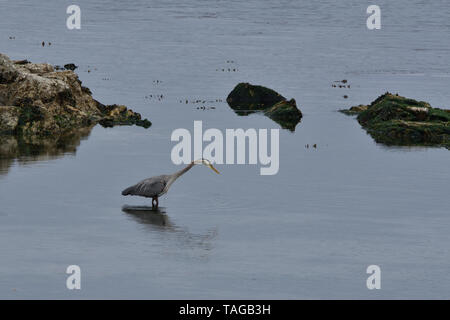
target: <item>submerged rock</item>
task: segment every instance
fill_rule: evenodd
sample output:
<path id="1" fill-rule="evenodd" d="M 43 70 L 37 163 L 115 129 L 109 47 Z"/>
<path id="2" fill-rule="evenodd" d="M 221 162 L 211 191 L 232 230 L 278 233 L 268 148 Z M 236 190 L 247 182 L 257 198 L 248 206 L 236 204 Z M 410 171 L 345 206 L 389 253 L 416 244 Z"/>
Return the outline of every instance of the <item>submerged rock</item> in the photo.
<path id="1" fill-rule="evenodd" d="M 247 115 L 256 111 L 263 111 L 264 114 L 279 124 L 284 128 L 294 131 L 296 126 L 300 121 L 302 117 L 302 112 L 298 109 L 294 99 L 287 101 L 285 97 L 273 90 L 259 85 L 252 85 L 248 83 L 239 83 L 227 97 L 227 102 L 232 109 L 239 115 Z"/>
<path id="2" fill-rule="evenodd" d="M 117 125 L 128 125 L 135 124 L 147 128 L 151 125 L 150 121 L 141 118 L 140 114 L 132 111 L 123 106 L 114 105 L 106 106 L 93 99 L 90 90 L 82 85 L 76 74 L 72 70 L 56 71 L 50 64 L 28 63 L 21 61 L 13 62 L 6 55 L 0 54 L 0 134 L 32 135 L 45 136 L 60 134 L 71 129 L 88 127 L 98 123 L 102 123 L 108 126 Z"/>
<path id="3" fill-rule="evenodd" d="M 450 110 L 446 110 L 432 107 L 427 103 L 410 99 L 389 93 L 385 93 L 367 106 L 362 105 L 345 110 L 340 111 L 347 114 L 356 114 L 358 121 L 377 142 L 389 145 L 416 145 L 445 147 L 450 149 Z"/>

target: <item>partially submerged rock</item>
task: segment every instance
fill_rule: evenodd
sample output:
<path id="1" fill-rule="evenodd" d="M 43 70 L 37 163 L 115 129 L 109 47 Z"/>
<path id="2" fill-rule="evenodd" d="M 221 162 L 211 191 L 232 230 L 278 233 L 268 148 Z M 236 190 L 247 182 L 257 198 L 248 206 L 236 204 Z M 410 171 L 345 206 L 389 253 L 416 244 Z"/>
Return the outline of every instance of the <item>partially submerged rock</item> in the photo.
<path id="1" fill-rule="evenodd" d="M 450 149 L 450 110 L 446 110 L 432 107 L 426 102 L 418 101 L 395 95 L 389 93 L 385 93 L 367 106 L 362 106 L 353 107 L 347 110 L 340 110 L 344 113 L 349 114 L 356 114 L 358 121 L 377 142 L 389 145 L 416 145 L 445 147 Z"/>
<path id="2" fill-rule="evenodd" d="M 239 83 L 227 97 L 227 102 L 232 109 L 239 115 L 247 115 L 256 111 L 263 111 L 264 114 L 279 124 L 284 128 L 294 131 L 296 126 L 300 121 L 302 117 L 302 113 L 297 107 L 294 99 L 287 101 L 285 97 L 273 90 L 259 85 L 252 85 L 248 83 Z"/>
<path id="3" fill-rule="evenodd" d="M 294 131 L 296 126 L 300 121 L 302 117 L 301 111 L 297 108 L 295 99 L 292 99 L 288 101 L 281 101 L 275 104 L 275 105 L 264 111 L 264 114 L 273 120 L 278 123 L 284 128 Z"/>
<path id="4" fill-rule="evenodd" d="M 29 63 L 28 61 L 11 61 L 6 55 L 0 54 L 0 134 L 31 135 L 45 136 L 61 134 L 68 130 L 87 127 L 100 123 L 106 126 L 135 124 L 147 128 L 151 125 L 150 121 L 141 118 L 140 114 L 132 111 L 123 106 L 117 105 L 106 106 L 93 99 L 90 90 L 82 85 L 76 74 L 72 70 L 56 71 L 52 65 L 48 64 Z"/>
<path id="5" fill-rule="evenodd" d="M 70 70 L 73 71 L 77 68 L 79 67 L 72 63 L 68 63 L 70 64 L 65 64 L 64 67 L 66 70 Z"/>
<path id="6" fill-rule="evenodd" d="M 227 98 L 227 103 L 235 110 L 263 110 L 268 108 L 272 106 L 281 101 L 285 101 L 287 99 L 282 96 L 273 90 L 262 86 L 256 85 L 252 85 L 248 83 L 239 83 L 232 91 Z"/>

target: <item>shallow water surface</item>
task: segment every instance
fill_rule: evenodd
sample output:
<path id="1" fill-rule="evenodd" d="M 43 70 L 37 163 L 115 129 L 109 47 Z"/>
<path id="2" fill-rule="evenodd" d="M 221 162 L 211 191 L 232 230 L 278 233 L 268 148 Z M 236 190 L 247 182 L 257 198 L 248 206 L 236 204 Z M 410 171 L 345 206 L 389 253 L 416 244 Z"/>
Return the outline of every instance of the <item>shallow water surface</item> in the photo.
<path id="1" fill-rule="evenodd" d="M 367 298 L 450 298 L 449 206 L 450 152 L 444 149 L 388 147 L 376 144 L 354 119 L 336 111 L 354 105 L 368 103 L 386 91 L 429 102 L 434 107 L 449 108 L 450 60 L 449 22 L 450 4 L 446 1 L 377 1 L 382 10 L 382 30 L 368 31 L 365 24 L 367 1 L 155 1 L 78 1 L 82 11 L 82 30 L 70 31 L 65 27 L 65 1 L 1 1 L 0 6 L 0 51 L 13 58 L 55 64 L 76 63 L 78 76 L 100 102 L 124 104 L 153 121 L 150 129 L 137 127 L 93 128 L 62 143 L 34 149 L 13 140 L 0 158 L 0 298 Z M 204 167 L 196 166 L 173 185 L 169 193 L 160 200 L 160 211 L 152 211 L 146 198 L 121 197 L 121 190 L 144 178 L 181 169 L 171 163 L 171 132 L 178 127 L 193 130 L 193 120 L 202 120 L 205 128 L 280 128 L 276 123 L 261 115 L 238 116 L 223 101 L 239 81 L 269 86 L 289 99 L 294 97 L 304 116 L 294 132 L 280 129 L 280 171 L 275 176 L 261 176 L 257 165 L 218 165 L 221 176 Z M 66 290 L 66 267 L 75 263 L 82 269 L 82 290 Z M 366 289 L 366 268 L 374 263 L 382 269 L 382 290 Z M 348 79 L 351 89 L 331 88 L 333 81 Z M 208 110 L 196 109 L 204 104 L 185 103 L 185 99 L 210 101 Z M 41 41 L 53 43 L 42 48 Z"/>

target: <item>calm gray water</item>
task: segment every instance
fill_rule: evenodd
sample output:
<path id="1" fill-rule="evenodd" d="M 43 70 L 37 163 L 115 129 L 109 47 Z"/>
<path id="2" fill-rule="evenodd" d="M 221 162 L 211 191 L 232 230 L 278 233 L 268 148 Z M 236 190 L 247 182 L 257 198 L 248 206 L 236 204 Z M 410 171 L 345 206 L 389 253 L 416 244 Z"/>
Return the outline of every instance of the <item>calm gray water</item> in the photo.
<path id="1" fill-rule="evenodd" d="M 0 298 L 291 298 L 450 298 L 450 197 L 450 151 L 436 148 L 393 148 L 376 144 L 353 118 L 340 114 L 336 110 L 371 101 L 386 91 L 429 102 L 432 106 L 450 108 L 450 4 L 446 1 L 376 1 L 382 11 L 382 30 L 370 31 L 366 28 L 366 9 L 373 1 L 149 1 L 77 0 L 82 10 L 82 30 L 72 31 L 65 27 L 67 1 L 0 1 L 0 51 L 13 58 L 61 65 L 74 61 L 81 80 L 100 102 L 125 104 L 154 123 L 148 130 L 138 127 L 94 128 L 66 146 L 32 155 L 21 155 L 0 161 Z M 204 167 L 195 167 L 172 186 L 170 192 L 160 200 L 162 213 L 122 211 L 124 205 L 149 206 L 147 199 L 120 196 L 121 190 L 145 177 L 180 170 L 170 160 L 172 130 L 179 128 L 193 129 L 193 120 L 203 120 L 204 128 L 280 128 L 276 123 L 260 115 L 238 116 L 223 102 L 209 104 L 217 109 L 197 110 L 202 105 L 179 103 L 186 99 L 223 100 L 236 84 L 243 81 L 268 86 L 295 100 L 305 116 L 294 132 L 280 130 L 280 171 L 274 176 L 259 176 L 259 165 L 219 165 L 220 177 Z M 374 263 L 382 267 L 381 291 L 366 289 L 366 267 Z M 82 290 L 66 289 L 66 267 L 75 263 L 82 269 Z M 331 88 L 332 81 L 348 79 L 351 89 Z M 145 97 L 163 93 L 162 101 Z M 221 72 L 231 65 L 237 72 Z M 42 48 L 41 41 L 53 43 Z M 317 149 L 304 147 L 317 143 Z"/>

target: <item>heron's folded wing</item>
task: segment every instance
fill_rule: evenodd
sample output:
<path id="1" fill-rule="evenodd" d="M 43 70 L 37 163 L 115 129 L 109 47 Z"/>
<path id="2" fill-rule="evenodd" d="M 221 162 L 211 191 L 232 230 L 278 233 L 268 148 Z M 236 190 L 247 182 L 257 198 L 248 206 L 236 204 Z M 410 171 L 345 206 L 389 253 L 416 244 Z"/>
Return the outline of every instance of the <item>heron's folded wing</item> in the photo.
<path id="1" fill-rule="evenodd" d="M 134 194 L 149 197 L 157 196 L 158 195 L 163 191 L 166 184 L 163 180 L 159 179 L 150 178 L 142 181 L 135 186 Z"/>

